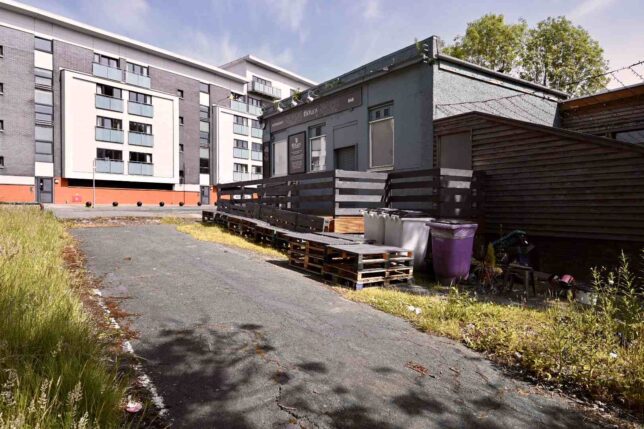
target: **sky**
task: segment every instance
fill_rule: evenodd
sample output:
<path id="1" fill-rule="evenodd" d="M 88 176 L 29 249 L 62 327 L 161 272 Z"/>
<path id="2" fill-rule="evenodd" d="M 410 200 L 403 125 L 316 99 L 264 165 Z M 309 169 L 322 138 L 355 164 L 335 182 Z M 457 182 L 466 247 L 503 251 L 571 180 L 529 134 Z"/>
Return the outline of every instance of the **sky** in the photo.
<path id="1" fill-rule="evenodd" d="M 550 16 L 565 16 L 588 30 L 604 49 L 611 70 L 644 60 L 644 1 L 640 0 L 492 0 L 277 0 L 21 0 L 25 3 L 110 31 L 117 33 L 218 66 L 249 53 L 318 82 L 332 78 L 372 60 L 432 35 L 437 35 L 449 43 L 459 34 L 463 34 L 467 23 L 487 13 L 502 13 L 510 23 L 524 17 L 530 26 Z M 642 80 L 627 70 L 617 74 L 618 79 L 628 85 Z M 644 76 L 644 65 L 635 70 Z M 619 86 L 618 81 L 612 80 L 610 87 Z"/>

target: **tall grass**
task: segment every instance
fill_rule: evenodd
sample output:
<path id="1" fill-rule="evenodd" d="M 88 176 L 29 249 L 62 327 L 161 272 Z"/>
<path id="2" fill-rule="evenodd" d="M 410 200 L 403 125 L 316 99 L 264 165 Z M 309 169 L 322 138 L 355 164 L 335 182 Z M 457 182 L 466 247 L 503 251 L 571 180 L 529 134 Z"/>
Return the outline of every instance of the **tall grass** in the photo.
<path id="1" fill-rule="evenodd" d="M 644 310 L 641 293 L 644 279 L 633 274 L 626 259 L 622 258 L 619 268 L 615 271 L 599 270 L 594 272 L 595 288 L 600 292 L 596 307 L 587 307 L 567 302 L 553 302 L 548 308 L 540 310 L 478 301 L 470 294 L 452 289 L 448 296 L 418 296 L 395 291 L 374 288 L 357 292 L 351 291 L 343 292 L 348 298 L 410 320 L 419 329 L 460 340 L 473 349 L 490 353 L 494 360 L 507 364 L 521 366 L 539 379 L 567 386 L 597 399 L 620 404 L 636 412 L 640 418 L 644 418 Z M 420 314 L 410 310 L 411 306 L 420 308 Z"/>
<path id="2" fill-rule="evenodd" d="M 53 428 L 118 427 L 122 418 L 119 406 L 124 395 L 124 382 L 117 376 L 115 362 L 108 360 L 110 345 L 83 307 L 78 294 L 79 279 L 64 268 L 63 249 L 71 242 L 62 225 L 50 214 L 35 208 L 0 208 L 0 428 Z"/>

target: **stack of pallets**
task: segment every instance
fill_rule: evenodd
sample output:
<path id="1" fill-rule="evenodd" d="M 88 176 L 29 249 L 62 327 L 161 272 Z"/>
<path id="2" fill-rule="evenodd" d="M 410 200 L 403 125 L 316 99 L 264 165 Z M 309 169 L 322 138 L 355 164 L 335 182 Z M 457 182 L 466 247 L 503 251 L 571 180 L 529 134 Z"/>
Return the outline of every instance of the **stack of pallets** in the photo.
<path id="1" fill-rule="evenodd" d="M 334 244 L 349 244 L 352 242 L 339 237 L 333 237 L 312 233 L 287 233 L 289 265 L 316 274 L 322 274 L 325 258 L 326 246 Z"/>
<path id="2" fill-rule="evenodd" d="M 391 286 L 413 283 L 413 251 L 390 246 L 380 246 L 352 243 L 354 244 L 331 244 L 326 247 L 322 273 L 330 281 L 348 284 L 358 290 L 366 286 Z"/>

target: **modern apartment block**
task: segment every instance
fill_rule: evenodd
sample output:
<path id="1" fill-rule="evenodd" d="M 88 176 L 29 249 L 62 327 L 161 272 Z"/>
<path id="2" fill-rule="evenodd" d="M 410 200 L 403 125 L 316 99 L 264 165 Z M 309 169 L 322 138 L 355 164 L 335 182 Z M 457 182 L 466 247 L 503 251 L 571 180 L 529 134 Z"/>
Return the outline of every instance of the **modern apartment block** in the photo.
<path id="1" fill-rule="evenodd" d="M 232 92 L 231 99 L 216 108 L 218 128 L 216 139 L 221 142 L 233 141 L 232 147 L 225 143 L 218 145 L 215 164 L 216 176 L 212 178 L 217 183 L 258 179 L 263 177 L 262 154 L 262 145 L 263 129 L 258 119 L 266 108 L 270 108 L 280 100 L 298 93 L 317 84 L 312 81 L 255 57 L 248 55 L 221 66 L 221 68 L 245 77 L 248 81 L 244 92 Z"/>
<path id="2" fill-rule="evenodd" d="M 211 203 L 212 188 L 220 179 L 233 181 L 233 171 L 261 173 L 261 161 L 254 162 L 253 143 L 262 143 L 257 118 L 261 108 L 284 92 L 304 86 L 308 81 L 270 64 L 249 56 L 220 68 L 9 0 L 0 2 L 0 202 L 84 203 L 96 197 L 96 204 L 132 204 L 140 201 L 145 204 Z"/>

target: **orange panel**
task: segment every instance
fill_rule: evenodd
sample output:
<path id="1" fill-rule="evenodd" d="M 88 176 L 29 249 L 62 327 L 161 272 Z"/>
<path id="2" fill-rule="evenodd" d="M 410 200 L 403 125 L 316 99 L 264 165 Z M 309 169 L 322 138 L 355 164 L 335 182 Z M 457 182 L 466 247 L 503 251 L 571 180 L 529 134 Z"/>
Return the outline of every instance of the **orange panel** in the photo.
<path id="1" fill-rule="evenodd" d="M 35 187 L 32 185 L 14 185 L 0 184 L 0 202 L 35 202 L 36 200 Z"/>

